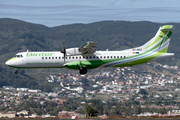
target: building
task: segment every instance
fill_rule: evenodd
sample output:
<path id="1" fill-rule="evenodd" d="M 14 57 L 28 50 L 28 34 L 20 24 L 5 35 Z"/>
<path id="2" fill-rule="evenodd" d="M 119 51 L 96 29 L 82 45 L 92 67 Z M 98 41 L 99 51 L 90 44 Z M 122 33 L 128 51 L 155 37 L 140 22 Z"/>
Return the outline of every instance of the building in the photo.
<path id="1" fill-rule="evenodd" d="M 41 90 L 36 89 L 38 90 L 36 90 L 30 89 L 29 88 L 28 93 L 34 93 L 41 92 Z"/>
<path id="2" fill-rule="evenodd" d="M 0 112 L 0 118 L 3 118 L 1 117 L 6 118 L 15 118 L 16 114 L 16 111 L 10 111 L 8 112 Z"/>
<path id="3" fill-rule="evenodd" d="M 9 90 L 14 90 L 16 89 L 12 86 L 3 86 L 4 89 Z"/>
<path id="4" fill-rule="evenodd" d="M 49 93 L 48 96 L 57 97 L 58 97 L 58 94 L 56 93 Z"/>
<path id="5" fill-rule="evenodd" d="M 28 91 L 28 88 L 17 88 L 17 91 Z"/>
<path id="6" fill-rule="evenodd" d="M 58 113 L 58 117 L 66 117 L 79 116 L 79 113 L 77 113 L 73 111 L 61 111 Z"/>
<path id="7" fill-rule="evenodd" d="M 77 93 L 72 93 L 68 94 L 68 97 L 79 97 L 81 96 Z"/>

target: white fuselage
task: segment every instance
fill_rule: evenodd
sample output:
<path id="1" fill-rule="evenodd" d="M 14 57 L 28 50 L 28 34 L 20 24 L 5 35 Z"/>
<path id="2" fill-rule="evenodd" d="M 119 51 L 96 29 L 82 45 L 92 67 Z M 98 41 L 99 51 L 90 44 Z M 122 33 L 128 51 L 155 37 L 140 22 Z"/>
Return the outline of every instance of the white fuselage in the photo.
<path id="1" fill-rule="evenodd" d="M 23 57 L 17 57 L 17 59 L 13 58 L 7 61 L 6 63 L 7 65 L 19 68 L 59 68 L 63 67 L 64 64 L 74 62 L 83 61 L 100 60 L 104 60 L 120 58 L 125 58 L 129 56 L 128 52 L 124 51 L 97 51 L 93 54 L 89 55 L 74 55 L 76 56 L 67 55 L 64 61 L 64 55 L 58 51 L 52 51 L 48 52 L 23 52 L 16 54 L 21 56 Z"/>
<path id="2" fill-rule="evenodd" d="M 143 55 L 136 58 L 130 58 L 133 56 L 137 55 L 136 53 L 140 54 L 141 53 L 144 51 L 138 51 L 132 52 L 131 48 L 126 50 L 120 51 L 97 51 L 93 54 L 87 55 L 77 55 L 71 56 L 73 55 L 67 55 L 64 60 L 64 55 L 60 52 L 59 51 L 39 52 L 22 52 L 15 55 L 20 57 L 15 57 L 7 61 L 6 64 L 7 65 L 11 67 L 18 68 L 61 68 L 69 64 L 79 62 L 86 62 L 87 66 L 89 65 L 90 66 L 91 65 L 93 67 L 89 67 L 89 69 L 100 67 L 113 67 L 113 65 L 108 65 L 111 61 L 114 65 L 113 60 L 120 61 L 119 64 L 115 64 L 116 66 L 121 64 L 128 63 L 124 66 L 132 66 L 138 64 L 140 63 L 138 63 L 134 64 L 134 61 L 142 57 L 143 57 Z M 170 53 L 165 53 L 153 59 L 149 59 L 149 61 L 152 61 L 166 58 L 174 56 L 174 54 Z M 95 62 L 91 64 L 91 61 L 93 61 Z M 79 68 L 74 68 L 77 69 Z"/>

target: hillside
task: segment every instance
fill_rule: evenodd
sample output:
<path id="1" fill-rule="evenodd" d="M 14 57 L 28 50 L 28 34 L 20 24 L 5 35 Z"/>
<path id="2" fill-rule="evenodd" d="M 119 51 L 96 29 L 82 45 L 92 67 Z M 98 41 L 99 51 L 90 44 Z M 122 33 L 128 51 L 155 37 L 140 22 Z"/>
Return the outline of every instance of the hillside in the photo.
<path id="1" fill-rule="evenodd" d="M 0 87 L 4 85 L 13 85 L 18 87 L 22 87 L 22 86 L 26 87 L 31 86 L 31 88 L 38 88 L 41 84 L 36 80 L 42 81 L 45 79 L 44 74 L 52 72 L 49 69 L 45 70 L 22 70 L 19 75 L 14 75 L 13 70 L 15 70 L 4 65 L 5 61 L 9 59 L 13 56 L 18 52 L 27 51 L 25 50 L 36 51 L 59 51 L 59 42 L 65 40 L 67 48 L 72 47 L 78 47 L 89 41 L 98 42 L 98 50 L 107 50 L 105 49 L 114 50 L 120 50 L 128 48 L 140 46 L 146 42 L 154 36 L 160 26 L 164 25 L 164 24 L 148 22 L 146 21 L 138 22 L 116 21 L 105 21 L 88 24 L 76 24 L 59 26 L 50 28 L 42 25 L 29 23 L 23 21 L 12 19 L 0 19 L 0 58 L 1 56 L 0 63 Z M 176 23 L 165 23 L 167 24 L 171 24 L 175 26 L 168 52 L 175 52 L 175 58 L 172 63 L 172 59 L 169 59 L 161 61 L 170 65 L 180 65 L 179 61 L 180 57 L 179 47 L 180 45 L 180 29 L 180 24 Z M 62 72 L 62 69 L 56 69 L 56 72 Z M 19 82 L 17 86 L 17 81 Z"/>

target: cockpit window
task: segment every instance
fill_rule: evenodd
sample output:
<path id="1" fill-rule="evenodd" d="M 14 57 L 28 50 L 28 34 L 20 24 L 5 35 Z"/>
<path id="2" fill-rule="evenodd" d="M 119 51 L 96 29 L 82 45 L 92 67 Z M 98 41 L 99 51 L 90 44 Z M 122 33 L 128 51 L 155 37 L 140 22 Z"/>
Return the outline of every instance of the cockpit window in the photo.
<path id="1" fill-rule="evenodd" d="M 14 57 L 20 58 L 24 57 L 21 55 L 15 55 Z"/>

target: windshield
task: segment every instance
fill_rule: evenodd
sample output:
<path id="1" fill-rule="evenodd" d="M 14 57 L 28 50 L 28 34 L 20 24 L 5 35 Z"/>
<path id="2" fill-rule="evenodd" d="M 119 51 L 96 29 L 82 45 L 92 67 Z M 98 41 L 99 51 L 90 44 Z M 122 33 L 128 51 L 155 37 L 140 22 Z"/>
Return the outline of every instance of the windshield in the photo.
<path id="1" fill-rule="evenodd" d="M 21 55 L 15 55 L 14 57 L 20 58 L 24 57 Z"/>

